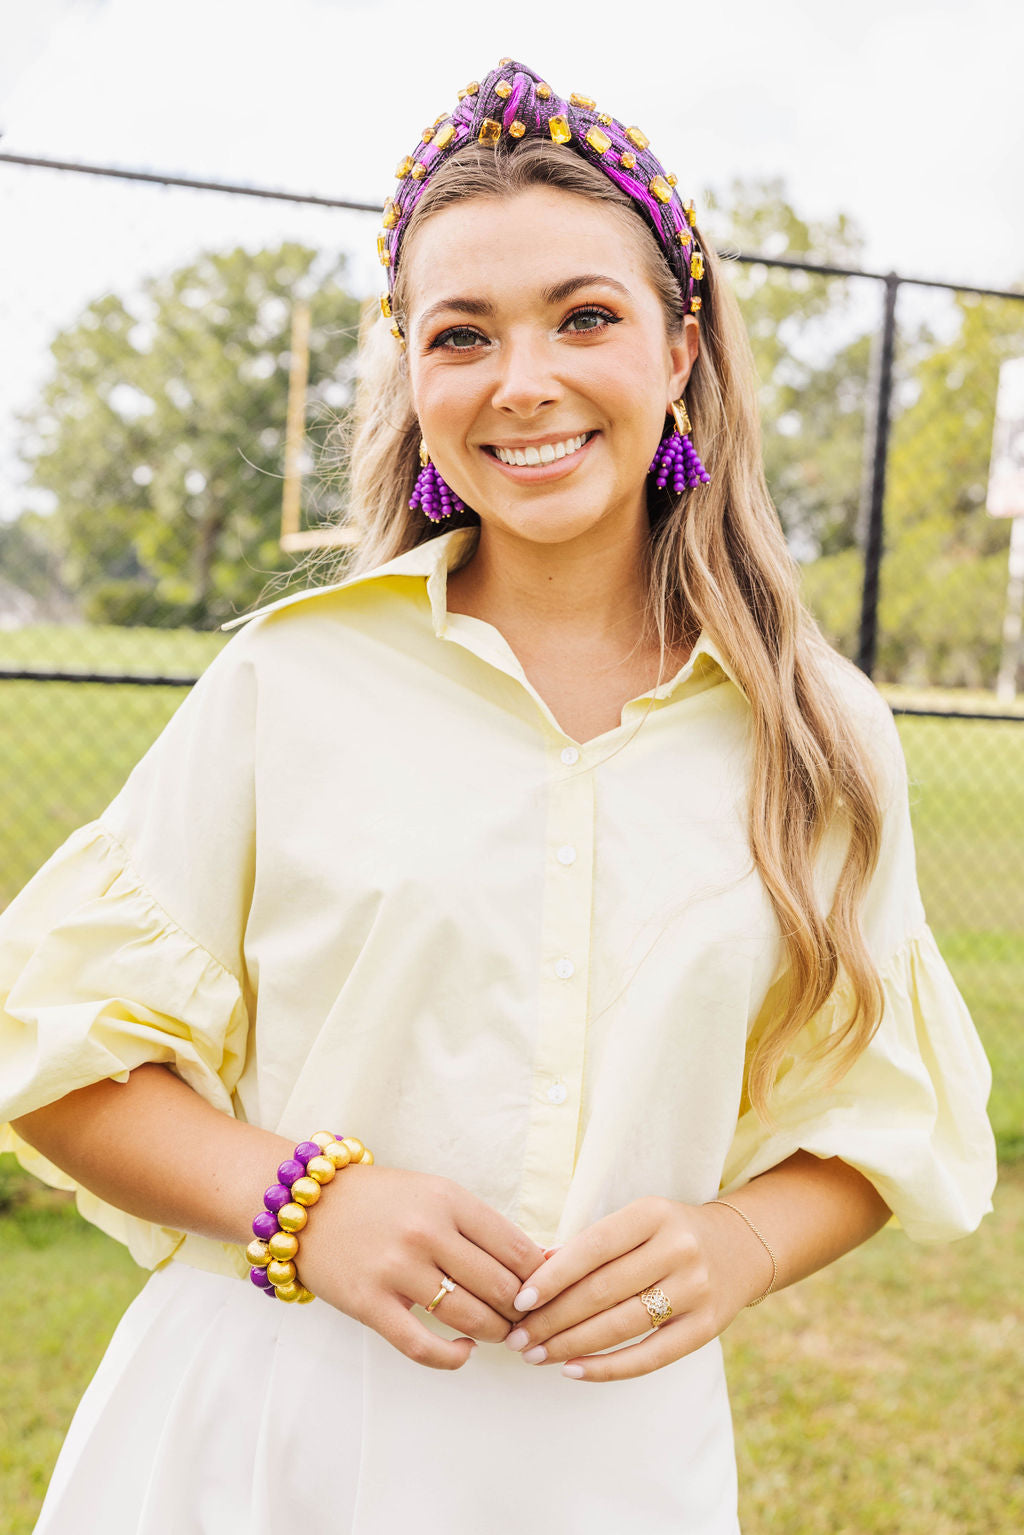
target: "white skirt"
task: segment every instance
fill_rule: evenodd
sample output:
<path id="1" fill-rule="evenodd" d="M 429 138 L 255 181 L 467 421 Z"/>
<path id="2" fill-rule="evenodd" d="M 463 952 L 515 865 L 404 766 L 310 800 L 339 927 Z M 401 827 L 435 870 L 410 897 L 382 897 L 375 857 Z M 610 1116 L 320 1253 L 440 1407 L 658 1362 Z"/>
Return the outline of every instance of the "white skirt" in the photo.
<path id="1" fill-rule="evenodd" d="M 113 1535 L 386 1535 L 576 1535 L 738 1535 L 736 1469 L 730 1412 L 719 1340 L 668 1366 L 633 1380 L 591 1384 L 564 1378 L 558 1365 L 531 1367 L 500 1344 L 481 1344 L 457 1372 L 415 1365 L 375 1332 L 318 1300 L 302 1308 L 268 1301 L 243 1281 L 174 1263 L 154 1274 L 125 1313 L 69 1428 L 36 1528 L 36 1535 L 79 1535 L 86 1529 Z"/>

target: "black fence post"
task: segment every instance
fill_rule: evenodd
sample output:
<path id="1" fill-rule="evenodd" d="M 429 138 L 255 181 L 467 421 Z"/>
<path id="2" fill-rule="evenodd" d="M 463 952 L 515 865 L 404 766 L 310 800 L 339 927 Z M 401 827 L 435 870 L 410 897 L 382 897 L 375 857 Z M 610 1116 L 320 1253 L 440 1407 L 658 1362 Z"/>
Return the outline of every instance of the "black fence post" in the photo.
<path id="1" fill-rule="evenodd" d="M 863 523 L 864 568 L 857 663 L 869 677 L 873 674 L 876 659 L 879 586 L 884 537 L 884 500 L 894 357 L 896 300 L 901 279 L 891 271 L 884 277 L 885 291 L 882 333 L 872 385 L 873 416 L 870 425 L 870 484 L 865 486 L 866 515 Z"/>

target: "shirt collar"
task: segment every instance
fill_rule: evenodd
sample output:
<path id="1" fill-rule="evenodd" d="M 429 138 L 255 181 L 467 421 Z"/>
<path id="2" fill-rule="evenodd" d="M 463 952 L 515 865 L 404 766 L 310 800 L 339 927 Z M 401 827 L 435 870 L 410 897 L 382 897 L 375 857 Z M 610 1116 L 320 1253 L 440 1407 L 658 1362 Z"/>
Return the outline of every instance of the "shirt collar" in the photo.
<path id="1" fill-rule="evenodd" d="M 447 576 L 469 560 L 478 543 L 479 529 L 475 525 L 455 528 L 428 540 L 381 564 L 332 584 L 289 594 L 250 613 L 235 617 L 220 626 L 222 630 L 231 630 L 259 617 L 318 597 L 373 581 L 396 577 L 424 578 L 430 606 L 433 632 L 442 638 L 448 629 L 450 616 L 447 607 Z M 745 691 L 721 650 L 706 630 L 702 630 L 688 660 L 677 675 L 653 690 L 655 697 L 667 697 L 677 686 L 708 665 L 715 667 L 746 697 Z"/>

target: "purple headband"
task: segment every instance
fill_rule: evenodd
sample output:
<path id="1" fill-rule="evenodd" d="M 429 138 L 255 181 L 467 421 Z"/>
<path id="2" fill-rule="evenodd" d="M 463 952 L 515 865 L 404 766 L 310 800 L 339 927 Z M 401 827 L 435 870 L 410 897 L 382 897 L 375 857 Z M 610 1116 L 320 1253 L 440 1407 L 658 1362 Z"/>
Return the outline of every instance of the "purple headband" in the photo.
<path id="1" fill-rule="evenodd" d="M 382 210 L 384 227 L 377 240 L 380 260 L 387 270 L 388 292 L 380 297 L 384 318 L 393 318 L 390 301 L 402 237 L 415 207 L 434 171 L 467 142 L 497 145 L 505 135 L 511 146 L 526 137 L 539 138 L 566 146 L 603 170 L 630 198 L 656 236 L 679 283 L 686 313 L 699 313 L 702 301 L 696 290 L 704 271 L 704 259 L 690 232 L 697 219 L 692 200 L 684 207 L 675 189 L 677 177 L 665 170 L 650 150 L 648 138 L 636 127 L 625 127 L 608 113 L 598 113 L 593 99 L 574 92 L 565 102 L 532 69 L 505 57 L 481 82 L 472 82 L 458 92 L 459 104 L 453 112 L 440 115 L 422 134 L 416 148 L 397 166 L 398 189 Z M 396 324 L 391 333 L 402 339 Z"/>

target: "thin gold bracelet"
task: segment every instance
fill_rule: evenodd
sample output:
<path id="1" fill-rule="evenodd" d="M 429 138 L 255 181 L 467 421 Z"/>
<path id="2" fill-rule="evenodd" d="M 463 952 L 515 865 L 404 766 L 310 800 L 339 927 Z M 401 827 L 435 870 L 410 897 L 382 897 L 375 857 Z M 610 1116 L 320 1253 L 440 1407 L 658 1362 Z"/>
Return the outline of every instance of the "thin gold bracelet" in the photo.
<path id="1" fill-rule="evenodd" d="M 731 1209 L 743 1219 L 751 1230 L 759 1239 L 771 1258 L 773 1266 L 772 1278 L 766 1290 L 755 1300 L 747 1304 L 748 1308 L 760 1304 L 773 1290 L 778 1275 L 778 1266 L 775 1254 L 761 1233 L 745 1213 L 736 1206 L 723 1199 L 716 1199 L 708 1202 L 714 1204 L 721 1204 Z"/>

